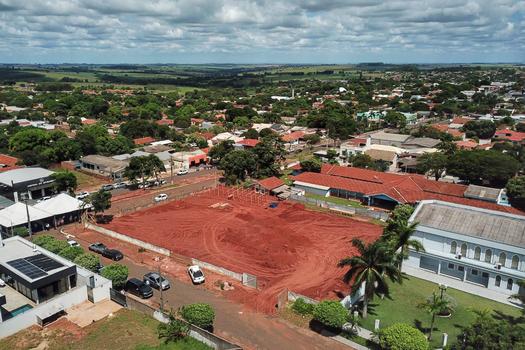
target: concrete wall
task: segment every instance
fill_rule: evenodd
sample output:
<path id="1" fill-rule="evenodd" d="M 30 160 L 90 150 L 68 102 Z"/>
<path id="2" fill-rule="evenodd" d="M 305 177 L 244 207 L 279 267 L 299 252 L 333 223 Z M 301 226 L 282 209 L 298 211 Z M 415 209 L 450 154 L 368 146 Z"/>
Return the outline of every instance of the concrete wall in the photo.
<path id="1" fill-rule="evenodd" d="M 103 234 L 116 239 L 127 242 L 146 249 L 166 256 L 170 256 L 171 254 L 170 250 L 160 247 L 119 233 L 102 227 L 87 223 L 85 227 Z"/>
<path id="2" fill-rule="evenodd" d="M 304 191 L 307 193 L 309 193 L 317 195 L 325 196 L 325 197 L 329 196 L 329 190 L 324 190 L 306 186 L 294 184 L 294 189 Z"/>
<path id="3" fill-rule="evenodd" d="M 197 265 L 201 267 L 215 272 L 235 279 L 242 282 L 242 273 L 238 273 L 212 264 L 201 261 L 196 259 L 192 259 L 192 263 L 193 265 Z"/>
<path id="4" fill-rule="evenodd" d="M 64 310 L 87 300 L 87 286 L 80 286 L 69 291 L 57 297 L 38 305 L 34 308 L 5 321 L 0 324 L 0 338 L 6 337 L 16 333 L 19 331 L 37 323 L 37 315 L 44 314 L 50 312 L 54 312 L 59 308 Z"/>

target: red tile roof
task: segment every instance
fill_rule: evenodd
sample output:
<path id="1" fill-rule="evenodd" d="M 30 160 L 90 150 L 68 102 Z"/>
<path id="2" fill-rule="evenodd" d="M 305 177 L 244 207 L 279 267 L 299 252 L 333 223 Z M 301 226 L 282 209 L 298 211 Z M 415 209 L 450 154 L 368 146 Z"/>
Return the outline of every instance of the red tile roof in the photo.
<path id="1" fill-rule="evenodd" d="M 282 140 L 285 142 L 289 142 L 293 141 L 298 140 L 304 136 L 305 134 L 304 132 L 300 131 L 297 131 L 290 133 L 282 136 Z"/>
<path id="2" fill-rule="evenodd" d="M 82 124 L 85 125 L 92 125 L 97 123 L 97 120 L 93 119 L 84 119 L 83 121 L 82 119 Z"/>
<path id="3" fill-rule="evenodd" d="M 137 145 L 143 145 L 151 143 L 155 141 L 155 139 L 151 137 L 144 137 L 142 138 L 138 138 L 133 140 L 134 144 Z"/>
<path id="4" fill-rule="evenodd" d="M 242 145 L 246 147 L 255 147 L 260 141 L 256 139 L 244 139 L 236 143 Z"/>
<path id="5" fill-rule="evenodd" d="M 160 119 L 162 120 L 158 120 L 157 119 L 156 124 L 161 125 L 172 125 L 174 124 L 174 120 L 170 119 Z"/>
<path id="6" fill-rule="evenodd" d="M 479 145 L 479 144 L 471 140 L 467 140 L 463 141 L 456 141 L 454 142 L 460 150 L 461 149 L 473 149 L 478 147 Z"/>
<path id="7" fill-rule="evenodd" d="M 18 168 L 20 167 L 16 164 L 19 160 L 18 158 L 3 154 L 0 154 L 0 164 L 6 165 L 5 166 L 0 168 L 0 172 L 1 172 Z"/>
<path id="8" fill-rule="evenodd" d="M 474 119 L 463 117 L 456 117 L 452 120 L 451 124 L 460 124 L 462 125 L 467 123 L 468 122 L 473 120 Z"/>
<path id="9" fill-rule="evenodd" d="M 276 177 L 272 177 L 257 181 L 259 185 L 260 186 L 269 191 L 270 191 L 285 184 L 284 183 L 281 179 L 280 179 Z"/>
<path id="10" fill-rule="evenodd" d="M 415 203 L 423 200 L 434 199 L 483 208 L 522 214 L 522 212 L 517 209 L 479 200 L 468 199 L 463 196 L 468 186 L 441 182 L 428 179 L 421 175 L 414 174 L 406 175 L 379 172 L 365 169 L 323 164 L 320 174 L 308 172 L 292 177 L 294 181 L 299 181 L 332 188 L 336 188 L 358 193 L 368 196 L 384 194 L 401 203 Z"/>
<path id="11" fill-rule="evenodd" d="M 503 129 L 505 130 L 497 130 L 495 134 L 495 137 L 499 139 L 505 139 L 516 142 L 520 142 L 525 140 L 525 132 L 519 132 L 507 129 Z"/>

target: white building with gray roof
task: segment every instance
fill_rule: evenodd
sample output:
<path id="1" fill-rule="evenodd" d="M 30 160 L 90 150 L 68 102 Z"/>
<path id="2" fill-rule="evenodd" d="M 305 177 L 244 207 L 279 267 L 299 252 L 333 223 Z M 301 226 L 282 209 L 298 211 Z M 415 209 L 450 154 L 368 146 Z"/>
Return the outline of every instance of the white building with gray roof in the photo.
<path id="1" fill-rule="evenodd" d="M 492 291 L 483 296 L 492 297 L 496 291 L 505 297 L 518 293 L 525 293 L 516 282 L 525 279 L 525 216 L 511 214 L 479 208 L 433 200 L 424 200 L 418 206 L 409 220 L 418 223 L 413 238 L 420 241 L 423 245 L 425 251 L 410 250 L 408 260 L 403 264 L 404 270 L 409 274 L 416 269 L 437 274 L 440 280 L 447 278 L 454 282 L 461 281 L 464 286 L 463 291 L 470 292 L 469 286 L 483 287 Z"/>

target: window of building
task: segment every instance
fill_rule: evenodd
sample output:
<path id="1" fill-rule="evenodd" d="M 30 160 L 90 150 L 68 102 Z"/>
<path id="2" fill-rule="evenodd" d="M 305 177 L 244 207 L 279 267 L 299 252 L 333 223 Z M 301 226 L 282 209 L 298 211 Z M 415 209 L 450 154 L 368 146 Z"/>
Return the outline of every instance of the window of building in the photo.
<path id="1" fill-rule="evenodd" d="M 519 257 L 516 255 L 515 254 L 512 258 L 511 264 L 511 268 L 514 269 L 518 269 L 519 263 Z"/>
<path id="2" fill-rule="evenodd" d="M 492 257 L 492 251 L 489 249 L 488 248 L 485 252 L 485 262 L 490 263 L 491 263 Z"/>
<path id="3" fill-rule="evenodd" d="M 471 272 L 472 275 L 477 276 L 478 274 L 478 270 L 472 269 Z"/>
<path id="4" fill-rule="evenodd" d="M 501 252 L 499 256 L 499 263 L 503 266 L 505 266 L 506 260 L 506 254 L 503 252 Z"/>
<path id="5" fill-rule="evenodd" d="M 499 286 L 500 288 L 501 282 L 501 278 L 499 275 L 497 277 L 496 275 L 495 284 L 498 288 Z"/>
<path id="6" fill-rule="evenodd" d="M 483 272 L 482 275 L 483 278 L 489 278 L 489 274 L 485 272 Z"/>
<path id="7" fill-rule="evenodd" d="M 468 244 L 464 243 L 461 246 L 461 253 L 462 257 L 467 257 L 467 245 Z"/>
<path id="8" fill-rule="evenodd" d="M 508 290 L 512 290 L 513 285 L 513 281 L 512 279 L 508 279 L 507 282 L 507 288 Z"/>
<path id="9" fill-rule="evenodd" d="M 454 264 L 450 263 L 448 265 L 449 270 L 450 269 L 454 269 Z"/>
<path id="10" fill-rule="evenodd" d="M 458 266 L 458 271 L 459 271 L 463 272 L 464 271 L 464 267 L 462 266 Z"/>
<path id="11" fill-rule="evenodd" d="M 474 259 L 476 260 L 480 260 L 481 253 L 481 249 L 480 247 L 476 247 L 474 251 Z"/>
<path id="12" fill-rule="evenodd" d="M 457 243 L 454 241 L 452 241 L 450 247 L 450 253 L 452 254 L 456 254 L 457 247 Z"/>

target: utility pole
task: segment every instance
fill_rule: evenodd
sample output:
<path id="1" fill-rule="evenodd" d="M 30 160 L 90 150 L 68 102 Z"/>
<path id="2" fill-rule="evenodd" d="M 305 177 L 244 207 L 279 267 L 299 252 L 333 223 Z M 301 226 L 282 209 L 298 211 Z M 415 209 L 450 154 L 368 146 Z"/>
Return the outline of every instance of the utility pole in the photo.
<path id="1" fill-rule="evenodd" d="M 171 154 L 170 157 L 170 163 L 171 179 L 171 183 L 172 185 L 174 181 L 173 176 L 173 158 Z"/>
<path id="2" fill-rule="evenodd" d="M 32 232 L 30 216 L 28 207 L 27 198 L 23 201 L 25 202 L 26 210 L 26 211 L 28 226 L 29 240 L 32 241 Z"/>
<path id="3" fill-rule="evenodd" d="M 160 283 L 159 287 L 160 293 L 160 310 L 163 315 L 164 312 L 164 305 L 163 290 L 162 283 L 163 279 L 161 273 L 161 260 L 159 259 L 158 273 L 159 275 Z"/>

